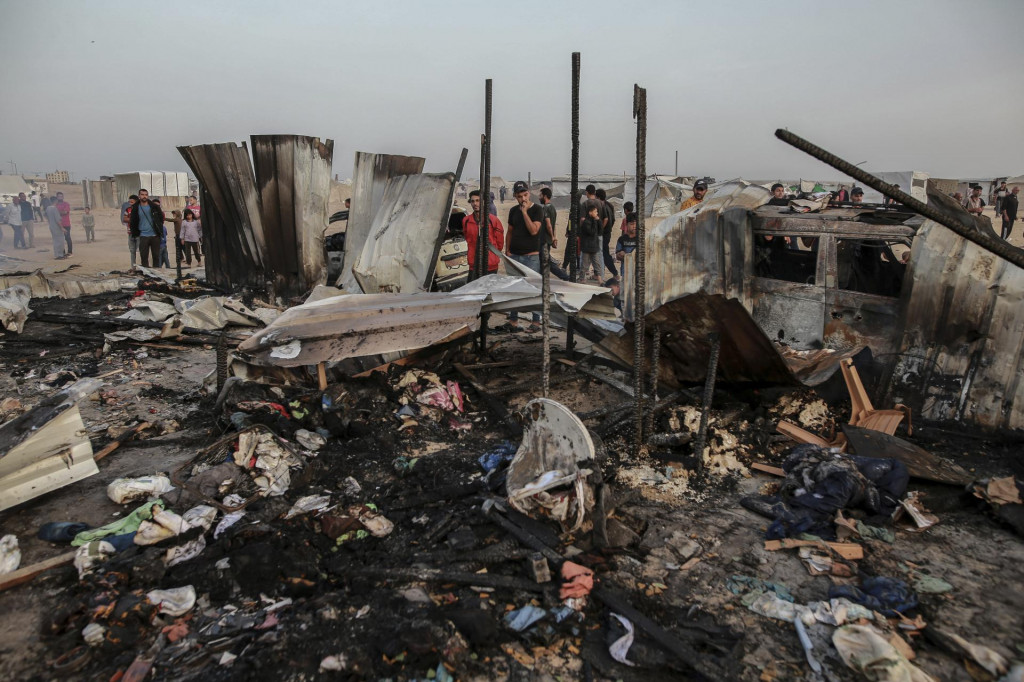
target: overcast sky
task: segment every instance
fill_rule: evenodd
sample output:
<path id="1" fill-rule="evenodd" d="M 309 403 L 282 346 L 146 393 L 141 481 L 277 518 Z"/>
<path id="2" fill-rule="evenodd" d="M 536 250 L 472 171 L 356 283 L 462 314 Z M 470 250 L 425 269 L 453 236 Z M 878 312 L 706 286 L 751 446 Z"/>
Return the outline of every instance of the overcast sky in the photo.
<path id="1" fill-rule="evenodd" d="M 335 139 L 334 172 L 348 179 L 355 150 L 425 156 L 427 171 L 454 170 L 462 146 L 470 149 L 465 178 L 478 176 L 485 77 L 494 79 L 492 173 L 508 179 L 569 173 L 570 165 L 570 53 L 582 52 L 580 169 L 583 174 L 635 171 L 635 128 L 631 113 L 633 83 L 648 91 L 647 171 L 672 173 L 677 149 L 680 174 L 729 178 L 834 178 L 839 174 L 772 137 L 783 126 L 870 170 L 923 170 L 941 178 L 1024 174 L 1024 88 L 1024 2 L 866 1 L 856 3 L 788 2 L 532 2 L 354 2 L 178 1 L 170 3 L 52 1 L 4 3 L 0 145 L 4 173 L 13 159 L 22 173 L 66 168 L 78 179 L 134 170 L 187 170 L 176 145 L 246 140 L 253 133 L 294 133 Z"/>

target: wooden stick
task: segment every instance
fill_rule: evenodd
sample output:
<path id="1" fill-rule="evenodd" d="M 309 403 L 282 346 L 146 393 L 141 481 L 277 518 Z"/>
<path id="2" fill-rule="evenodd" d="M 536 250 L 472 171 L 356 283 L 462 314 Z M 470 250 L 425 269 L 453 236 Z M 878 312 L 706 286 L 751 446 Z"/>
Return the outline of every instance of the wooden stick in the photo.
<path id="1" fill-rule="evenodd" d="M 93 456 L 93 460 L 97 462 L 104 458 L 114 451 L 123 443 L 133 439 L 140 431 L 152 425 L 148 422 L 142 422 L 124 433 L 118 438 L 114 440 Z"/>
<path id="2" fill-rule="evenodd" d="M 765 541 L 764 549 L 768 551 L 796 548 L 804 546 L 820 547 L 826 545 L 842 557 L 849 560 L 859 560 L 863 558 L 864 554 L 863 546 L 856 543 L 848 543 L 802 540 L 786 538 L 779 540 L 771 540 Z"/>
<path id="3" fill-rule="evenodd" d="M 751 468 L 755 470 L 770 474 L 775 476 L 784 477 L 787 475 L 782 468 L 768 465 L 762 463 L 756 462 L 751 464 Z"/>
<path id="4" fill-rule="evenodd" d="M 77 552 L 69 552 L 22 568 L 7 574 L 0 576 L 0 592 L 29 581 L 46 570 L 72 563 L 75 557 Z"/>
<path id="5" fill-rule="evenodd" d="M 319 390 L 324 391 L 328 387 L 325 365 L 324 361 L 317 364 L 317 372 L 319 384 Z"/>

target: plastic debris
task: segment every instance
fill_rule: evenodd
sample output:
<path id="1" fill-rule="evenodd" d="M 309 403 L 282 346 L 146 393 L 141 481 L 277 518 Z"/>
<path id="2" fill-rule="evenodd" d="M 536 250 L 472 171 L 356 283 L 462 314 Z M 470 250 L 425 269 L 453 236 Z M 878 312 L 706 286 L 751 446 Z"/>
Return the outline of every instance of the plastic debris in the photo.
<path id="1" fill-rule="evenodd" d="M 832 641 L 844 663 L 850 668 L 863 674 L 867 679 L 879 682 L 936 682 L 931 677 L 908 661 L 900 652 L 871 626 L 847 625 L 838 628 L 833 634 Z"/>
<path id="2" fill-rule="evenodd" d="M 78 571 L 80 578 L 92 573 L 96 566 L 104 562 L 117 551 L 113 545 L 108 542 L 101 540 L 95 540 L 80 546 L 76 553 L 74 560 L 74 565 Z"/>
<path id="3" fill-rule="evenodd" d="M 315 511 L 322 511 L 326 509 L 330 506 L 330 495 L 310 495 L 299 498 L 293 505 L 286 514 L 284 518 L 289 519 L 299 515 Z"/>
<path id="4" fill-rule="evenodd" d="M 299 429 L 295 431 L 294 436 L 301 446 L 308 450 L 316 452 L 326 445 L 326 439 L 318 433 L 303 429 Z"/>
<path id="5" fill-rule="evenodd" d="M 86 523 L 74 522 L 49 522 L 42 525 L 37 533 L 37 537 L 42 540 L 50 542 L 70 543 L 79 533 L 89 530 L 90 526 Z"/>
<path id="6" fill-rule="evenodd" d="M 556 518 L 567 533 L 582 527 L 588 511 L 594 507 L 593 491 L 585 479 L 593 472 L 588 468 L 579 468 L 583 462 L 592 462 L 595 452 L 593 442 L 586 428 L 576 415 L 562 405 L 552 400 L 542 398 L 530 401 L 522 411 L 526 420 L 523 440 L 509 467 L 507 480 L 508 500 L 513 508 L 527 515 L 540 514 Z"/>
<path id="7" fill-rule="evenodd" d="M 11 533 L 0 538 L 0 575 L 12 572 L 16 570 L 20 564 L 21 560 L 21 554 L 16 536 Z"/>
<path id="8" fill-rule="evenodd" d="M 90 646 L 100 646 L 105 640 L 107 628 L 101 624 L 93 622 L 85 626 L 82 631 L 83 640 Z"/>
<path id="9" fill-rule="evenodd" d="M 628 666 L 635 666 L 635 664 L 627 659 L 628 652 L 634 641 L 634 627 L 630 621 L 616 613 L 610 615 L 617 620 L 626 630 L 626 634 L 613 642 L 609 648 L 609 653 L 613 659 Z"/>
<path id="10" fill-rule="evenodd" d="M 482 455 L 478 458 L 478 462 L 484 472 L 489 473 L 497 469 L 503 464 L 511 461 L 516 452 L 517 448 L 514 444 L 509 441 L 503 441 L 502 443 Z"/>
<path id="11" fill-rule="evenodd" d="M 527 605 L 521 608 L 516 609 L 505 614 L 504 621 L 508 627 L 517 632 L 523 632 L 534 624 L 542 619 L 547 615 L 547 611 L 539 607 L 531 605 Z"/>
<path id="12" fill-rule="evenodd" d="M 560 589 L 559 598 L 563 600 L 568 599 L 577 599 L 585 597 L 590 593 L 594 586 L 594 575 L 592 570 L 567 560 L 561 566 L 561 576 L 565 581 Z"/>
<path id="13" fill-rule="evenodd" d="M 771 582 L 748 576 L 738 575 L 732 575 L 727 582 L 727 588 L 734 594 L 738 595 L 753 592 L 763 593 L 766 592 L 773 592 L 780 598 L 786 601 L 792 602 L 796 601 L 787 587 L 779 583 Z"/>
<path id="14" fill-rule="evenodd" d="M 107 488 L 107 495 L 113 502 L 120 504 L 153 497 L 157 497 L 174 489 L 169 477 L 157 474 L 159 475 L 146 476 L 135 478 L 119 478 L 112 481 Z"/>
<path id="15" fill-rule="evenodd" d="M 197 597 L 194 587 L 190 585 L 173 589 L 153 590 L 146 594 L 148 600 L 158 607 L 160 613 L 164 613 L 171 616 L 181 616 L 191 610 L 195 605 Z"/>
<path id="16" fill-rule="evenodd" d="M 347 665 L 347 657 L 343 654 L 337 654 L 328 656 L 322 659 L 319 668 L 320 672 L 333 671 L 341 671 L 346 669 Z"/>
<path id="17" fill-rule="evenodd" d="M 881 576 L 865 578 L 859 588 L 851 585 L 833 585 L 829 591 L 829 598 L 846 598 L 889 617 L 893 617 L 916 607 L 918 603 L 917 596 L 906 583 L 898 579 Z"/>

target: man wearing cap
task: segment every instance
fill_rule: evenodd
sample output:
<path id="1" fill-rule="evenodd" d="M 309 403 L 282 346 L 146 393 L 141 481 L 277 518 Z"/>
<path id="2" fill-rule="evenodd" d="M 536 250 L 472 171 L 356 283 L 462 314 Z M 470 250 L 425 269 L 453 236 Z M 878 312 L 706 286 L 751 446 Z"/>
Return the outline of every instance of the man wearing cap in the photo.
<path id="1" fill-rule="evenodd" d="M 1001 202 L 1002 232 L 1002 238 L 1007 241 L 1012 230 L 1012 226 L 1017 217 L 1019 186 L 1015 186 L 1012 190 Z"/>
<path id="2" fill-rule="evenodd" d="M 706 183 L 702 180 L 697 180 L 693 186 L 693 196 L 682 203 L 679 210 L 684 211 L 702 202 L 706 194 L 708 187 Z"/>
<path id="3" fill-rule="evenodd" d="M 850 201 L 856 204 L 862 203 L 863 201 L 864 192 L 862 188 L 858 187 L 854 187 L 851 192 Z"/>
<path id="4" fill-rule="evenodd" d="M 1001 181 L 1000 185 L 997 189 L 994 194 L 995 211 L 997 215 L 1001 215 L 1002 211 L 1002 202 L 1005 200 L 1009 193 L 1007 186 L 1005 181 Z"/>
<path id="5" fill-rule="evenodd" d="M 513 195 L 518 205 L 510 209 L 507 222 L 508 228 L 508 237 L 505 247 L 506 254 L 513 260 L 537 272 L 541 272 L 540 253 L 540 243 L 544 214 L 542 207 L 531 201 L 529 188 L 526 182 L 518 181 L 513 186 Z M 518 331 L 518 315 L 516 311 L 511 311 L 506 331 Z M 532 324 L 528 327 L 527 332 L 540 331 L 540 314 L 534 311 Z"/>

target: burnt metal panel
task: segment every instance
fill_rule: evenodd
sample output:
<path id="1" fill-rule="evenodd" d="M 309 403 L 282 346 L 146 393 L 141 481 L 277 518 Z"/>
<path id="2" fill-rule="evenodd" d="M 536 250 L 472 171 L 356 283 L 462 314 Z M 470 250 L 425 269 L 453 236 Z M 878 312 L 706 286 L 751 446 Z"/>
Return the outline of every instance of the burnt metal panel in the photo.
<path id="1" fill-rule="evenodd" d="M 328 206 L 334 141 L 304 136 L 282 135 L 253 136 L 251 138 L 256 182 L 259 190 L 268 271 L 274 275 L 274 291 L 297 296 L 326 281 L 326 264 L 322 237 L 327 228 Z"/>
<path id="2" fill-rule="evenodd" d="M 927 221 L 922 225 L 915 240 L 900 303 L 901 325 L 896 334 L 896 359 L 885 379 L 887 400 L 907 403 L 926 419 L 962 421 L 993 429 L 1024 429 L 1024 270 L 973 244 L 937 223 Z"/>
<path id="3" fill-rule="evenodd" d="M 361 290 L 352 272 L 352 267 L 370 234 L 373 221 L 381 205 L 387 183 L 392 177 L 422 173 L 425 162 L 425 158 L 394 155 L 357 152 L 355 158 L 350 212 L 346 227 L 345 254 L 337 284 L 347 291 L 355 293 Z"/>
<path id="4" fill-rule="evenodd" d="M 483 295 L 458 296 L 449 292 L 404 294 L 355 294 L 336 296 L 290 308 L 267 327 L 240 344 L 238 349 L 250 363 L 291 367 L 344 360 L 348 358 L 419 349 L 467 334 L 478 327 Z"/>
<path id="5" fill-rule="evenodd" d="M 362 291 L 369 294 L 386 292 L 407 293 L 426 290 L 426 283 L 431 281 L 436 265 L 436 254 L 444 237 L 444 230 L 450 210 L 455 184 L 455 175 L 451 173 L 402 175 L 391 178 L 387 183 L 380 205 L 362 249 L 352 264 L 352 272 Z"/>

